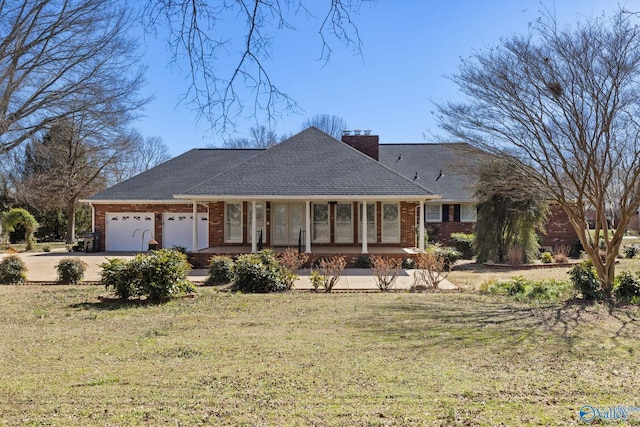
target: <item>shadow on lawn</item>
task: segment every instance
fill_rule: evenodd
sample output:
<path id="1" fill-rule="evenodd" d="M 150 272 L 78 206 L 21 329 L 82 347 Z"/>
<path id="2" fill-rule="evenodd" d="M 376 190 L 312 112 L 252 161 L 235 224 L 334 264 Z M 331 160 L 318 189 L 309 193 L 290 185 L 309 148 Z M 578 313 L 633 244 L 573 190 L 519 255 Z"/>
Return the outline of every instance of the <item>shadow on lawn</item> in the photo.
<path id="1" fill-rule="evenodd" d="M 439 345 L 445 347 L 462 341 L 466 345 L 483 345 L 488 342 L 510 346 L 528 338 L 542 337 L 549 334 L 559 337 L 569 348 L 575 347 L 578 342 L 587 337 L 595 339 L 610 339 L 614 345 L 619 345 L 621 340 L 640 341 L 640 312 L 636 308 L 622 307 L 610 309 L 599 304 L 572 299 L 562 303 L 533 306 L 498 298 L 465 294 L 454 299 L 452 295 L 418 301 L 395 301 L 384 306 L 382 311 L 391 315 L 376 315 L 356 320 L 354 325 L 393 337 L 422 340 L 425 346 Z"/>
<path id="2" fill-rule="evenodd" d="M 130 300 L 124 300 L 117 298 L 102 298 L 95 302 L 85 302 L 72 304 L 68 307 L 77 309 L 103 311 L 112 311 L 132 308 L 154 306 L 164 304 L 170 300 L 128 299 Z"/>

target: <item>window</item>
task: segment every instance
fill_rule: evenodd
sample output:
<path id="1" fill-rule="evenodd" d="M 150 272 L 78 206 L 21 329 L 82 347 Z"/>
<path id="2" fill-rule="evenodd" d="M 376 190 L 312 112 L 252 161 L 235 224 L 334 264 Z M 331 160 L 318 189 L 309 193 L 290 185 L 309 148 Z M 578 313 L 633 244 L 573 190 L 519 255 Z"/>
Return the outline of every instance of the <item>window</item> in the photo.
<path id="1" fill-rule="evenodd" d="M 460 218 L 461 222 L 475 222 L 476 220 L 476 211 L 477 213 L 476 206 L 473 204 L 461 204 L 461 211 Z"/>
<path id="2" fill-rule="evenodd" d="M 426 221 L 429 222 L 440 222 L 441 220 L 441 209 L 440 204 L 426 204 L 425 207 L 425 213 Z"/>
<path id="3" fill-rule="evenodd" d="M 330 243 L 329 205 L 327 203 L 323 204 L 319 204 L 313 203 L 312 215 L 313 223 L 312 227 L 313 231 L 312 237 L 312 241 L 316 243 Z"/>
<path id="4" fill-rule="evenodd" d="M 367 243 L 377 243 L 376 220 L 376 202 L 372 203 L 367 203 L 366 215 L 367 223 Z M 358 228 L 358 241 L 361 242 L 362 240 L 362 213 L 363 209 L 362 206 L 362 202 L 359 205 L 359 222 L 360 226 Z"/>
<path id="5" fill-rule="evenodd" d="M 339 203 L 336 205 L 335 222 L 335 243 L 353 243 L 353 218 L 352 214 L 353 208 L 353 203 Z"/>
<path id="6" fill-rule="evenodd" d="M 230 243 L 242 243 L 242 203 L 225 203 L 225 242 Z"/>
<path id="7" fill-rule="evenodd" d="M 381 241 L 384 243 L 400 243 L 400 211 L 398 203 L 382 203 L 382 231 L 381 229 L 382 236 Z"/>
<path id="8" fill-rule="evenodd" d="M 260 203 L 256 203 L 256 236 L 260 237 L 260 232 L 262 229 L 263 243 L 266 239 L 266 228 L 265 213 L 264 204 Z M 251 232 L 252 228 L 252 209 L 253 205 L 250 201 L 248 204 L 247 237 L 247 242 L 250 243 L 252 242 L 252 236 Z"/>

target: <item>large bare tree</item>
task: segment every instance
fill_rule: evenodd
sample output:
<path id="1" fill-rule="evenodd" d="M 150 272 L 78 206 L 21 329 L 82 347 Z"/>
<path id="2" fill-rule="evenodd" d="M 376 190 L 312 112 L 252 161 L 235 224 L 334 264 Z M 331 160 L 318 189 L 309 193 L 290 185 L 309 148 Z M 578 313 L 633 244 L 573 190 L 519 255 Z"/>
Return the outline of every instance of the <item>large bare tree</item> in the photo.
<path id="1" fill-rule="evenodd" d="M 249 135 L 248 137 L 238 137 L 227 140 L 224 144 L 225 147 L 234 148 L 268 148 L 281 142 L 287 137 L 284 135 L 279 136 L 275 131 L 270 129 L 263 125 L 258 125 L 250 128 Z"/>
<path id="2" fill-rule="evenodd" d="M 139 67 L 136 43 L 128 33 L 135 18 L 122 3 L 109 0 L 32 0 L 0 1 L 0 153 L 11 150 L 59 120 L 82 113 L 102 116 L 131 114 L 147 100 L 136 97 L 143 82 L 143 68 Z"/>
<path id="3" fill-rule="evenodd" d="M 169 29 L 167 40 L 175 62 L 181 64 L 186 58 L 189 84 L 183 100 L 195 106 L 200 118 L 206 120 L 212 128 L 227 135 L 235 131 L 237 120 L 252 116 L 257 124 L 269 123 L 269 128 L 273 127 L 273 121 L 286 111 L 299 111 L 297 104 L 272 77 L 268 62 L 273 52 L 273 33 L 280 30 L 297 30 L 294 23 L 297 18 L 303 20 L 316 19 L 318 23 L 319 47 L 319 58 L 323 61 L 328 61 L 331 55 L 333 43 L 337 41 L 357 53 L 361 52 L 362 42 L 353 18 L 358 12 L 361 5 L 372 0 L 325 0 L 321 1 L 301 0 L 147 0 L 145 9 L 146 27 L 162 35 Z M 231 66 L 220 65 L 229 61 Z M 286 56 L 290 52 L 279 52 Z"/>
<path id="4" fill-rule="evenodd" d="M 558 203 L 567 214 L 596 270 L 606 296 L 610 299 L 615 276 L 615 262 L 625 229 L 640 204 L 640 122 L 640 28 L 636 17 L 620 11 L 615 16 L 587 19 L 570 28 L 558 28 L 553 19 L 545 17 L 531 27 L 527 35 L 516 35 L 502 40 L 500 46 L 479 52 L 461 63 L 459 73 L 451 77 L 466 97 L 463 102 L 452 102 L 438 106 L 440 125 L 457 139 L 461 139 L 503 156 L 517 158 L 526 176 L 541 189 L 549 200 Z M 611 229 L 606 216 L 613 205 L 620 216 L 617 229 Z M 589 232 L 587 224 L 587 210 L 595 212 L 595 230 Z M 601 238 L 604 243 L 604 253 L 601 257 L 598 243 Z"/>
<path id="5" fill-rule="evenodd" d="M 26 146 L 23 155 L 19 158 L 13 179 L 16 189 L 16 198 L 20 201 L 43 210 L 62 209 L 67 215 L 67 243 L 72 243 L 75 239 L 75 215 L 79 200 L 105 188 L 107 184 L 106 172 L 110 166 L 118 162 L 129 153 L 133 140 L 109 123 L 105 124 L 77 117 L 64 119 L 51 126 L 42 138 L 33 138 Z"/>
<path id="6" fill-rule="evenodd" d="M 309 127 L 313 126 L 333 136 L 338 139 L 340 139 L 343 131 L 347 129 L 347 121 L 342 117 L 325 113 L 316 115 L 305 121 L 302 126 L 303 130 Z"/>
<path id="7" fill-rule="evenodd" d="M 144 137 L 139 131 L 133 129 L 123 135 L 123 139 L 127 141 L 127 153 L 119 157 L 117 161 L 107 166 L 106 171 L 107 180 L 110 185 L 118 183 L 154 167 L 170 159 L 169 149 L 161 137 L 157 136 Z"/>

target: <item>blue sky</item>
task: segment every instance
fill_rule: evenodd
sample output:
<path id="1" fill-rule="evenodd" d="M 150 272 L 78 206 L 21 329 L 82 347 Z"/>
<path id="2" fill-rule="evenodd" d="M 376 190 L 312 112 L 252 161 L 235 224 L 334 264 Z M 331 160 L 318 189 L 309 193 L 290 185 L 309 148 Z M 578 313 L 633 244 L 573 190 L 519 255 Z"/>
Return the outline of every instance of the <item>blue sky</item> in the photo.
<path id="1" fill-rule="evenodd" d="M 432 114 L 434 103 L 460 98 L 456 88 L 446 77 L 456 72 L 460 59 L 469 57 L 475 50 L 487 48 L 499 43 L 500 37 L 528 31 L 528 24 L 539 18 L 541 9 L 545 8 L 554 13 L 560 26 L 571 24 L 582 18 L 614 13 L 620 4 L 631 10 L 640 11 L 640 0 L 631 0 L 621 3 L 614 0 L 559 0 L 553 1 L 525 0 L 380 0 L 371 4 L 365 4 L 355 19 L 363 44 L 362 57 L 336 43 L 329 63 L 318 62 L 321 51 L 321 41 L 317 34 L 320 21 L 300 19 L 295 20 L 296 30 L 272 31 L 274 38 L 271 59 L 265 62 L 275 84 L 297 102 L 303 111 L 299 114 L 285 115 L 273 127 L 278 134 L 292 134 L 299 131 L 304 120 L 316 114 L 327 113 L 344 117 L 350 128 L 369 129 L 384 143 L 431 142 L 430 133 L 440 134 Z M 210 131 L 206 123 L 196 124 L 196 114 L 189 105 L 179 101 L 187 89 L 186 68 L 169 64 L 170 57 L 160 34 L 157 40 L 148 37 L 143 41 L 144 60 L 148 66 L 145 94 L 155 96 L 134 126 L 146 136 L 161 136 L 174 156 L 193 148 L 222 144 L 222 137 Z M 243 136 L 255 122 L 248 118 L 238 120 L 239 128 L 236 136 Z M 224 68 L 226 59 L 222 58 L 219 66 Z M 330 0 L 311 0 L 326 3 Z"/>

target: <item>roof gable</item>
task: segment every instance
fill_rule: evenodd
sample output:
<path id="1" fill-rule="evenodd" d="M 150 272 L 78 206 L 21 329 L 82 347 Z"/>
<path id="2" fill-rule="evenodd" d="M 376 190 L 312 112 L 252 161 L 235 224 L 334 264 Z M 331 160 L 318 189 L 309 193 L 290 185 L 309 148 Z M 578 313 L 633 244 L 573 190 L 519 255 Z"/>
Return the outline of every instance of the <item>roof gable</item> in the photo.
<path id="1" fill-rule="evenodd" d="M 312 127 L 305 130 L 198 185 L 176 195 L 181 198 L 210 196 L 215 197 L 298 197 L 305 196 L 318 197 L 345 196 L 370 197 L 395 196 L 420 197 L 432 195 L 431 191 L 386 166 L 316 128 Z"/>

